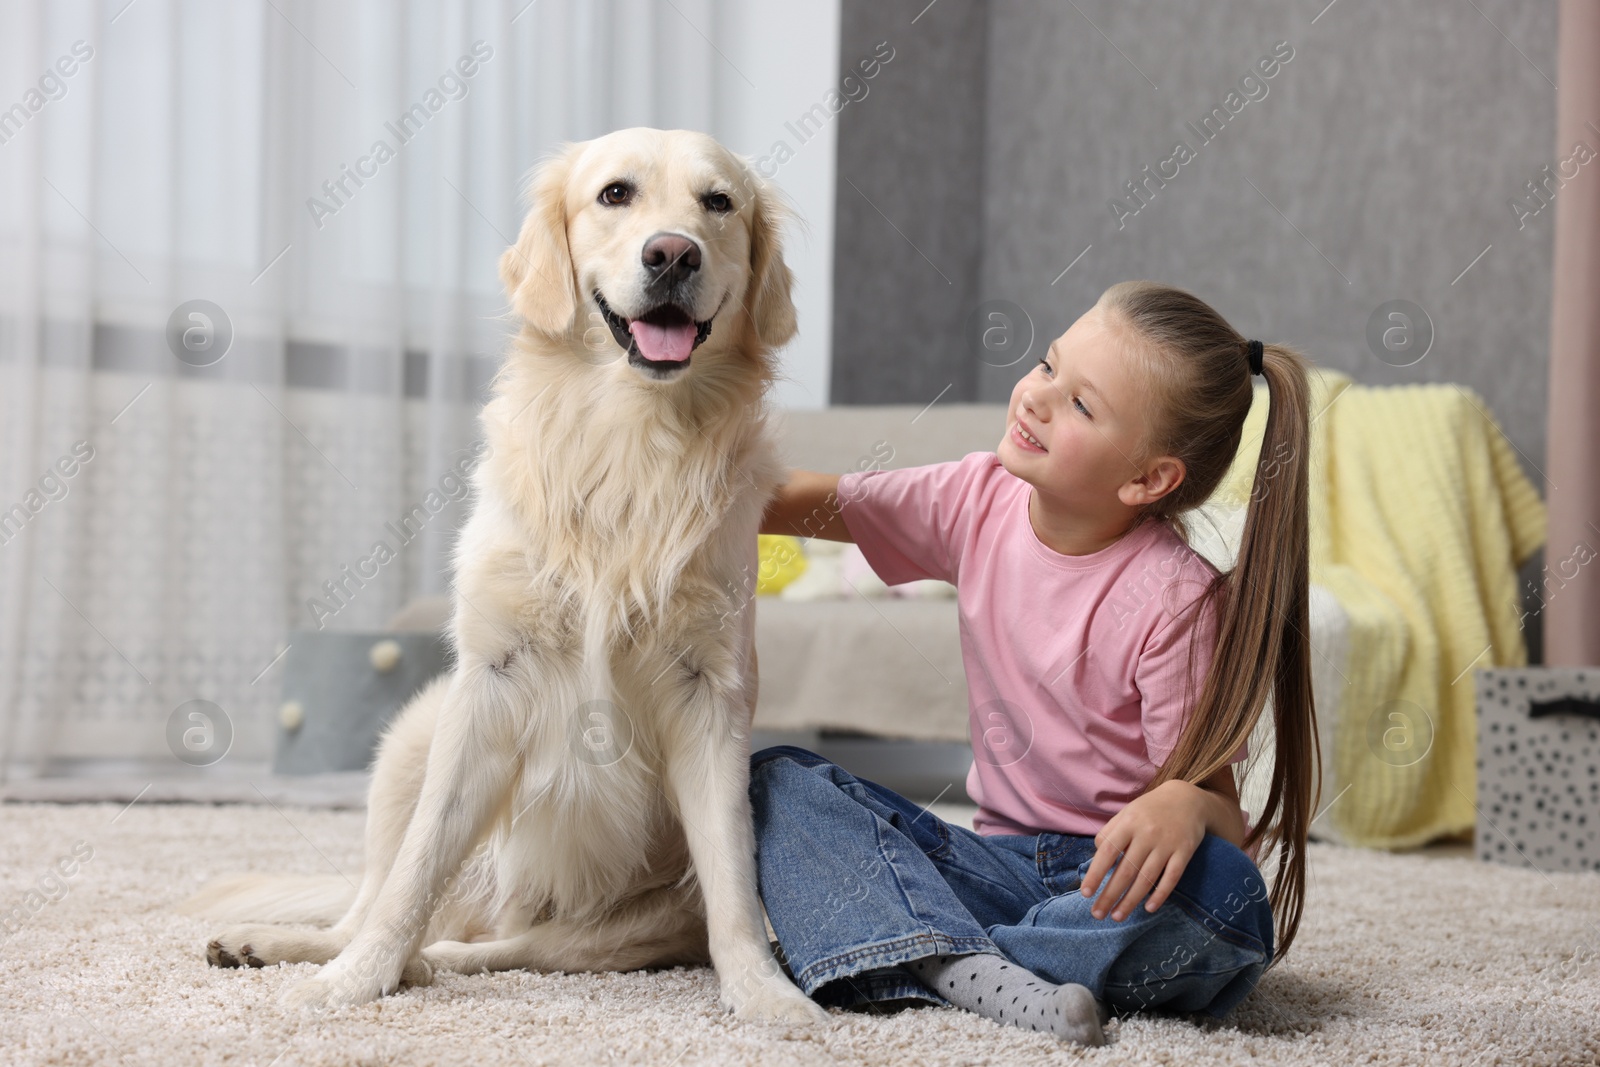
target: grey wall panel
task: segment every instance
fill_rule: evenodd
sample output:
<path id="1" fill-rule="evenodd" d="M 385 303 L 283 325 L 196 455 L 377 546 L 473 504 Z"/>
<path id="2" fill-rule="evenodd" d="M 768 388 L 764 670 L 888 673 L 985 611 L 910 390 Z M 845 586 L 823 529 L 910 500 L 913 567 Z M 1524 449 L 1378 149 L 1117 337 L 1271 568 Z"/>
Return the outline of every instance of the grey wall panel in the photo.
<path id="1" fill-rule="evenodd" d="M 981 262 L 974 297 L 1014 302 L 1032 319 L 1041 349 L 1115 281 L 1142 276 L 1184 286 L 1210 301 L 1245 334 L 1297 345 L 1316 361 L 1373 384 L 1452 381 L 1480 391 L 1542 489 L 1553 209 L 1519 220 L 1508 203 L 1558 160 L 1554 138 L 1554 3 L 1343 0 L 1295 3 L 1237 0 L 1201 5 L 1168 0 L 1076 0 L 1075 4 L 990 0 L 985 33 Z M 1378 358 L 1366 341 L 1367 322 L 1381 303 L 1412 300 L 1430 316 L 1436 334 L 1425 358 L 1402 368 L 1405 357 Z M 927 402 L 926 378 L 874 368 L 870 395 L 838 367 L 851 353 L 841 345 L 835 357 L 835 402 Z M 943 400 L 1001 401 L 1032 361 L 996 367 L 980 353 L 969 354 L 971 393 L 962 394 L 959 366 L 945 375 L 959 384 Z M 1294 56 L 1231 116 L 1225 96 L 1278 41 L 1288 41 Z M 877 311 L 882 335 L 894 336 L 909 321 L 925 322 L 923 287 L 908 285 Z M 886 107 L 847 116 L 841 127 L 841 168 L 854 166 L 869 125 L 887 128 L 897 120 Z M 940 1 L 914 27 L 970 40 L 972 11 Z M 1139 204 L 1124 186 L 1171 157 L 1180 140 L 1194 156 Z M 863 276 L 869 265 L 840 258 L 839 290 L 884 292 Z M 1190 129 L 1215 106 L 1228 120 L 1209 142 Z M 901 166 L 914 188 L 928 182 L 925 157 L 911 156 Z M 920 347 L 883 349 L 910 367 L 922 358 Z M 1138 211 L 1118 219 L 1109 203 L 1119 196 Z M 846 32 L 855 24 L 860 0 L 845 0 Z M 1571 180 L 1595 180 L 1596 160 Z M 940 221 L 965 235 L 965 220 L 946 217 Z"/>
<path id="2" fill-rule="evenodd" d="M 830 394 L 831 403 L 931 402 L 945 389 L 944 399 L 971 399 L 976 386 L 974 366 L 960 345 L 961 324 L 974 302 L 981 251 L 982 137 L 986 4 L 972 0 L 940 0 L 930 9 L 926 0 L 845 0 L 841 13 L 841 74 L 888 41 L 894 58 L 878 73 L 866 98 L 843 109 L 839 121 L 834 326 Z"/>

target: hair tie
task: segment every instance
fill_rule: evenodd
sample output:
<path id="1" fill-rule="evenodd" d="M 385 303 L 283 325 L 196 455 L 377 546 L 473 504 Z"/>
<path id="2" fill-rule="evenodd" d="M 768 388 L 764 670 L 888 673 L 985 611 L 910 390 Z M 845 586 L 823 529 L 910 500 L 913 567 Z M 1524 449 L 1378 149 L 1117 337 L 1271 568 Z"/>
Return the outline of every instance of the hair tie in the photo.
<path id="1" fill-rule="evenodd" d="M 1264 344 L 1258 340 L 1247 340 L 1247 353 L 1250 372 L 1255 375 L 1264 375 L 1263 365 Z"/>

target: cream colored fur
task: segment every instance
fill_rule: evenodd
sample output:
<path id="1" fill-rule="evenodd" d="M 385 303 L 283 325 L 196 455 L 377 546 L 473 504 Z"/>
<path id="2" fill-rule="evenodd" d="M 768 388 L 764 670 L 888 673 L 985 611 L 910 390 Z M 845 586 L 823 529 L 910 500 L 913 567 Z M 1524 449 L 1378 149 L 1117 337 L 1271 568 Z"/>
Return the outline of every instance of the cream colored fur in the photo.
<path id="1" fill-rule="evenodd" d="M 452 633 L 458 664 L 411 699 L 381 739 L 374 767 L 365 844 L 367 866 L 354 900 L 342 880 L 239 877 L 210 885 L 185 904 L 190 913 L 258 922 L 225 930 L 207 946 L 208 959 L 221 967 L 310 960 L 327 966 L 283 990 L 284 1005 L 311 1009 L 365 1003 L 443 968 L 461 972 L 504 969 L 614 970 L 713 962 L 724 1007 L 745 1018 L 819 1022 L 828 1016 L 787 979 L 769 951 L 757 889 L 747 788 L 750 720 L 757 690 L 753 627 L 757 524 L 784 474 L 764 417 L 776 349 L 795 333 L 790 274 L 780 255 L 781 206 L 747 163 L 700 133 L 635 129 L 564 147 L 537 170 L 519 240 L 501 259 L 501 276 L 523 323 L 481 416 L 489 450 L 473 473 L 474 504 L 455 548 Z M 640 249 L 662 231 L 691 238 L 703 252 L 686 310 L 713 328 L 676 377 L 663 381 L 629 364 L 591 294 L 629 318 L 650 308 Z M 602 189 L 621 177 L 634 183 L 634 198 L 623 207 L 599 202 Z M 324 921 L 346 908 L 330 930 L 297 930 L 258 921 Z M 710 190 L 727 191 L 735 208 L 722 214 L 706 206 Z"/>

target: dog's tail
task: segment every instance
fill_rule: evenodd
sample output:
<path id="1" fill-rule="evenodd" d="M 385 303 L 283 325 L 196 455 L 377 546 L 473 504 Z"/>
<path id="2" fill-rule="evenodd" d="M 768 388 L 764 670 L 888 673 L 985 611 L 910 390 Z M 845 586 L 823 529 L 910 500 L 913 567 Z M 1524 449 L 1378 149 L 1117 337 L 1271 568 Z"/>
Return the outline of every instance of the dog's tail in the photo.
<path id="1" fill-rule="evenodd" d="M 241 874 L 214 879 L 174 908 L 180 914 L 220 922 L 302 923 L 330 926 L 340 921 L 355 900 L 358 889 L 342 876 L 287 876 L 267 874 Z"/>

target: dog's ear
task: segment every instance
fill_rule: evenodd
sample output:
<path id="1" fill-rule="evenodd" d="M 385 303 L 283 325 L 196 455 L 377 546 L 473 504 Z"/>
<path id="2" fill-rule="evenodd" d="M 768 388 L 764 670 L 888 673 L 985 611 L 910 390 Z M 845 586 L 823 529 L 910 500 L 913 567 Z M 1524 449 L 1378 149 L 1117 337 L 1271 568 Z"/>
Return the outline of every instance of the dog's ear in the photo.
<path id="1" fill-rule="evenodd" d="M 762 180 L 751 165 L 747 171 L 746 187 L 752 200 L 750 231 L 750 254 L 751 282 L 745 300 L 753 329 L 764 346 L 775 349 L 790 341 L 797 331 L 796 313 L 792 298 L 793 275 L 782 255 L 782 231 L 791 214 L 773 185 Z"/>
<path id="2" fill-rule="evenodd" d="M 515 244 L 502 253 L 498 271 L 514 309 L 534 328 L 550 336 L 567 335 L 578 307 L 573 267 L 568 243 L 566 201 L 567 181 L 579 146 L 567 143 L 534 171 L 527 196 L 530 208 Z"/>

